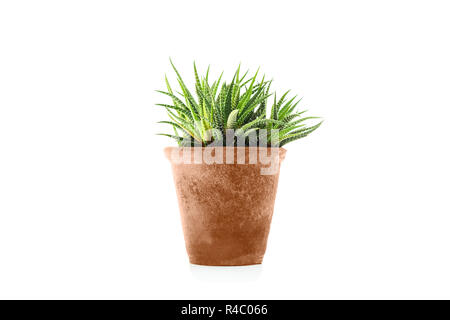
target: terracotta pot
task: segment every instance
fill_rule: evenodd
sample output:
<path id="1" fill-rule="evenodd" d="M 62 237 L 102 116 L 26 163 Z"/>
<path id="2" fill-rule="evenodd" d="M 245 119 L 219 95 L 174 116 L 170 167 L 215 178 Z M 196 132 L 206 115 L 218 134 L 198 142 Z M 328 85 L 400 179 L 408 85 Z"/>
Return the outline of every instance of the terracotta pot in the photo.
<path id="1" fill-rule="evenodd" d="M 278 181 L 280 164 L 285 156 L 286 150 L 281 148 L 232 147 L 182 148 L 170 148 L 165 148 L 165 154 L 171 162 L 178 200 L 187 252 L 191 263 L 203 265 L 230 266 L 258 264 L 262 263 L 266 247 L 273 211 Z M 224 163 L 212 163 L 205 156 L 195 163 L 194 150 L 199 154 L 211 154 L 216 157 L 216 162 Z M 272 174 L 267 174 L 268 158 L 273 165 Z M 180 161 L 176 155 L 184 157 L 184 161 Z M 257 153 L 257 160 L 253 157 Z M 230 156 L 232 151 L 234 155 Z"/>

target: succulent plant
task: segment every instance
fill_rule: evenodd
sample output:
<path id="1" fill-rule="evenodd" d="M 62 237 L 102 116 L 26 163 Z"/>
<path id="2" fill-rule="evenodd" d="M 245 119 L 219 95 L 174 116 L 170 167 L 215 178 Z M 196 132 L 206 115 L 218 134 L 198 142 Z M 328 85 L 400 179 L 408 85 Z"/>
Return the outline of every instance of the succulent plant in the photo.
<path id="1" fill-rule="evenodd" d="M 170 61 L 176 75 L 181 92 L 173 90 L 166 76 L 165 80 L 168 91 L 157 91 L 171 98 L 171 104 L 156 104 L 166 109 L 170 120 L 159 122 L 170 125 L 173 129 L 173 134 L 159 133 L 177 140 L 179 146 L 250 146 L 265 143 L 270 147 L 280 147 L 288 143 L 305 137 L 317 129 L 323 122 L 310 126 L 306 126 L 307 120 L 319 118 L 318 117 L 304 116 L 305 111 L 296 110 L 301 99 L 287 97 L 290 91 L 286 91 L 278 100 L 275 93 L 270 91 L 272 80 L 267 81 L 264 75 L 258 80 L 259 68 L 252 77 L 248 77 L 248 71 L 241 75 L 240 65 L 229 83 L 222 81 L 223 71 L 218 78 L 210 84 L 208 67 L 205 76 L 200 77 L 194 62 L 195 88 L 195 96 L 190 92 L 174 64 Z M 268 101 L 273 101 L 270 107 Z"/>

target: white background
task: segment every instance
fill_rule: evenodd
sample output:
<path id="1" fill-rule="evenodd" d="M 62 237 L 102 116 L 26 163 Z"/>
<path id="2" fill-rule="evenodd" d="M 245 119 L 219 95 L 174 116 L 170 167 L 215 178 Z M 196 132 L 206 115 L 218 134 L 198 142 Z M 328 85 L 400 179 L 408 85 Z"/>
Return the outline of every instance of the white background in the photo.
<path id="1" fill-rule="evenodd" d="M 238 298 L 360 298 L 450 298 L 449 122 L 450 118 L 450 9 L 445 1 L 225 1 L 1 1 L 0 6 L 0 298 Z M 287 146 L 287 157 L 282 166 L 274 217 L 265 260 L 260 267 L 216 268 L 189 266 L 186 254 L 170 167 L 161 149 L 173 142 L 154 134 L 167 128 L 155 122 L 166 119 L 164 111 L 153 104 L 168 101 L 153 90 L 164 88 L 163 77 L 166 72 L 173 81 L 169 55 L 191 85 L 193 59 L 203 71 L 211 63 L 214 76 L 223 69 L 228 79 L 239 62 L 254 71 L 257 67 L 275 80 L 274 87 L 279 91 L 290 89 L 304 97 L 302 107 L 326 119 L 322 127 L 309 137 Z"/>

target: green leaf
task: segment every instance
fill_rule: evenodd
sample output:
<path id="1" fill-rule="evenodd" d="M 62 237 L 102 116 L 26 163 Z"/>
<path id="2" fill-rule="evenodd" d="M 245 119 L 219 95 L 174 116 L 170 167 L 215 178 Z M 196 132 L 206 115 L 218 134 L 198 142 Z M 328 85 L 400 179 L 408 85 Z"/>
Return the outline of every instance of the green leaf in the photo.
<path id="1" fill-rule="evenodd" d="M 188 110 L 175 106 L 164 104 L 156 104 L 157 106 L 161 106 L 167 108 L 175 110 L 180 114 L 178 115 L 183 115 L 190 120 L 192 120 L 193 119 L 191 114 Z"/>
<path id="2" fill-rule="evenodd" d="M 287 136 L 282 139 L 280 143 L 280 147 L 288 143 L 305 137 L 314 131 L 318 128 L 319 128 L 323 121 L 312 127 L 306 128 L 293 132 Z"/>
<path id="3" fill-rule="evenodd" d="M 183 138 L 181 137 L 168 134 L 162 133 L 157 133 L 157 135 L 166 136 L 174 139 L 178 142 L 184 141 L 183 140 Z"/>
<path id="4" fill-rule="evenodd" d="M 233 129 L 235 127 L 236 123 L 237 116 L 239 112 L 239 110 L 235 109 L 237 110 L 233 110 L 230 114 L 227 121 L 227 126 L 225 126 L 229 129 Z"/>
<path id="5" fill-rule="evenodd" d="M 230 85 L 229 85 L 227 89 L 227 93 L 225 103 L 223 110 L 223 118 L 226 119 L 227 119 L 232 109 L 232 97 L 233 89 L 235 82 L 235 77 L 237 76 L 234 76 L 232 81 Z"/>

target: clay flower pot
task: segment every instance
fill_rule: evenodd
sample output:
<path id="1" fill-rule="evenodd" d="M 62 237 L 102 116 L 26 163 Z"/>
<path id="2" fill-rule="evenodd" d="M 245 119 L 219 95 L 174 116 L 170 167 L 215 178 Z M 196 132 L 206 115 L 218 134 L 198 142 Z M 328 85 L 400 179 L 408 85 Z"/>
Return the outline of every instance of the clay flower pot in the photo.
<path id="1" fill-rule="evenodd" d="M 285 156 L 286 150 L 282 148 L 232 147 L 214 147 L 174 148 L 165 148 L 166 157 L 171 161 L 187 252 L 191 263 L 202 265 L 228 266 L 249 265 L 262 263 L 267 243 L 273 211 L 277 188 L 280 164 Z M 204 154 L 202 159 L 196 158 L 195 152 Z M 216 157 L 212 164 L 207 155 Z M 272 168 L 268 174 L 269 161 Z"/>

